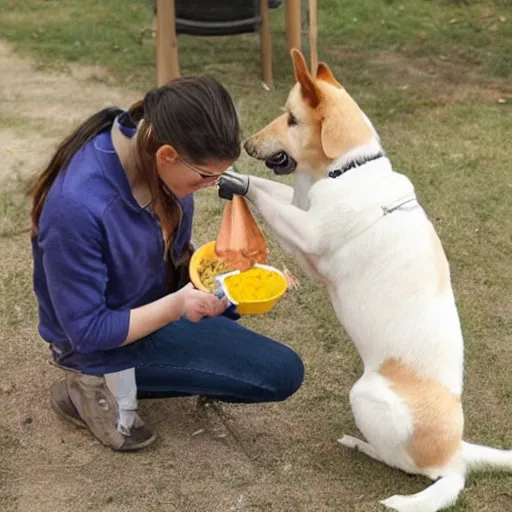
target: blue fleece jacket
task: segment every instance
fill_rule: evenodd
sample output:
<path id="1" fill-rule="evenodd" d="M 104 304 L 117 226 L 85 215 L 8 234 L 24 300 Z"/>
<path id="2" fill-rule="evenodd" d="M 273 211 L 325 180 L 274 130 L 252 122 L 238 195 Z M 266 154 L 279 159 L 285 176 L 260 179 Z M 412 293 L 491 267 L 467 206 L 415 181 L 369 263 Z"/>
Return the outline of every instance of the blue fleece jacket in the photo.
<path id="1" fill-rule="evenodd" d="M 59 175 L 51 188 L 41 213 L 38 236 L 32 239 L 34 263 L 34 287 L 39 305 L 39 332 L 43 339 L 52 344 L 55 356 L 65 356 L 67 365 L 80 370 L 87 365 L 87 355 L 117 347 L 126 339 L 129 327 L 130 309 L 143 305 L 162 297 L 166 292 L 166 268 L 163 258 L 164 248 L 160 225 L 155 215 L 139 206 L 133 195 L 125 172 L 113 147 L 110 133 L 102 133 L 87 144 L 74 156 L 66 170 Z M 173 260 L 178 260 L 190 241 L 194 205 L 192 195 L 179 201 L 182 212 L 182 219 L 174 238 L 172 253 Z M 136 128 L 121 116 L 122 131 L 130 137 Z"/>

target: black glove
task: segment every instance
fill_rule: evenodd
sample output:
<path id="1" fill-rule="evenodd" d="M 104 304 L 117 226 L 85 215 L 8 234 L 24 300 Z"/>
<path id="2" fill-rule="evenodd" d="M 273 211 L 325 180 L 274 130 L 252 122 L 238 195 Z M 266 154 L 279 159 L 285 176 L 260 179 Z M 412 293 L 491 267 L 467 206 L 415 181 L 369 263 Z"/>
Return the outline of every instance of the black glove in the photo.
<path id="1" fill-rule="evenodd" d="M 245 174 L 240 174 L 232 170 L 228 170 L 221 175 L 217 181 L 218 189 L 218 194 L 221 199 L 232 200 L 234 195 L 244 196 L 247 194 L 249 187 L 249 176 Z"/>

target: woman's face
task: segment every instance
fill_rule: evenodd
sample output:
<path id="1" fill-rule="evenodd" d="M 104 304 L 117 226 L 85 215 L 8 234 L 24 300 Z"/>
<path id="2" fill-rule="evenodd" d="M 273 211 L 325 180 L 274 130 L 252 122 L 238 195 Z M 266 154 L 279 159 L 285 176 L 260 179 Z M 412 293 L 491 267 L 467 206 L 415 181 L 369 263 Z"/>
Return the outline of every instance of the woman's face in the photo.
<path id="1" fill-rule="evenodd" d="M 202 165 L 197 165 L 190 161 L 185 157 L 180 156 L 171 146 L 166 145 L 159 148 L 156 155 L 158 173 L 160 178 L 171 191 L 180 199 L 201 189 L 215 184 L 220 175 L 233 165 L 234 161 L 214 161 L 208 162 Z"/>

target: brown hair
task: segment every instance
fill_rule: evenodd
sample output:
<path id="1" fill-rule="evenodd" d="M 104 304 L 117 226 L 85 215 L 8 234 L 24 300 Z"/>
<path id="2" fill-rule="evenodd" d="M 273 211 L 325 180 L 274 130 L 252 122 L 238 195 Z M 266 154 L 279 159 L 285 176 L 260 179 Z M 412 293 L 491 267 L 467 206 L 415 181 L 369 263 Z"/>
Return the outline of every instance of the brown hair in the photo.
<path id="1" fill-rule="evenodd" d="M 229 94 L 221 84 L 211 77 L 182 77 L 171 82 L 166 86 L 149 91 L 142 102 L 131 108 L 130 115 L 135 122 L 141 120 L 137 141 L 136 159 L 139 176 L 147 185 L 152 195 L 152 206 L 160 221 L 166 244 L 166 255 L 179 219 L 179 211 L 175 197 L 158 177 L 155 154 L 161 145 L 170 144 L 177 153 L 196 165 L 203 165 L 210 160 L 224 161 L 237 159 L 241 152 L 239 119 L 233 102 Z"/>
<path id="2" fill-rule="evenodd" d="M 179 219 L 179 209 L 176 198 L 158 177 L 156 162 L 156 152 L 161 145 L 169 144 L 181 155 L 193 164 L 202 165 L 211 160 L 236 160 L 240 154 L 240 129 L 238 116 L 232 100 L 226 89 L 214 78 L 206 76 L 177 78 L 164 86 L 150 90 L 141 101 L 129 108 L 129 114 L 138 127 L 136 159 L 139 178 L 146 183 L 151 193 L 153 208 L 160 221 L 165 239 L 166 257 Z M 116 108 L 107 108 L 91 116 L 60 144 L 46 169 L 39 175 L 30 190 L 33 200 L 31 215 L 34 236 L 38 234 L 37 228 L 42 209 L 50 189 L 56 178 L 67 166 L 79 149 L 97 135 L 110 130 L 115 119 L 123 110 Z"/>

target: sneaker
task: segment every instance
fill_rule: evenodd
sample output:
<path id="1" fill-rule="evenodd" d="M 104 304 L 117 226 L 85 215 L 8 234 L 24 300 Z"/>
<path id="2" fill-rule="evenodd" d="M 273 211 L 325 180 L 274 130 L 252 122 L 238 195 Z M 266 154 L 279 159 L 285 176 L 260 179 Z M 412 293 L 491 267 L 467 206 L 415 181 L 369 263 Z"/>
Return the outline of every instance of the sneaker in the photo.
<path id="1" fill-rule="evenodd" d="M 155 441 L 156 436 L 142 421 L 138 416 L 136 422 L 129 432 L 120 433 L 117 428 L 118 409 L 116 400 L 108 389 L 103 376 L 88 375 L 74 372 L 67 372 L 65 379 L 61 379 L 53 384 L 50 391 L 53 408 L 61 417 L 81 428 L 87 428 L 100 442 L 116 451 L 135 451 L 150 445 Z"/>
<path id="2" fill-rule="evenodd" d="M 68 393 L 65 378 L 57 380 L 53 383 L 50 389 L 51 405 L 55 412 L 62 418 L 72 423 L 80 428 L 87 428 L 87 425 L 82 420 Z"/>

